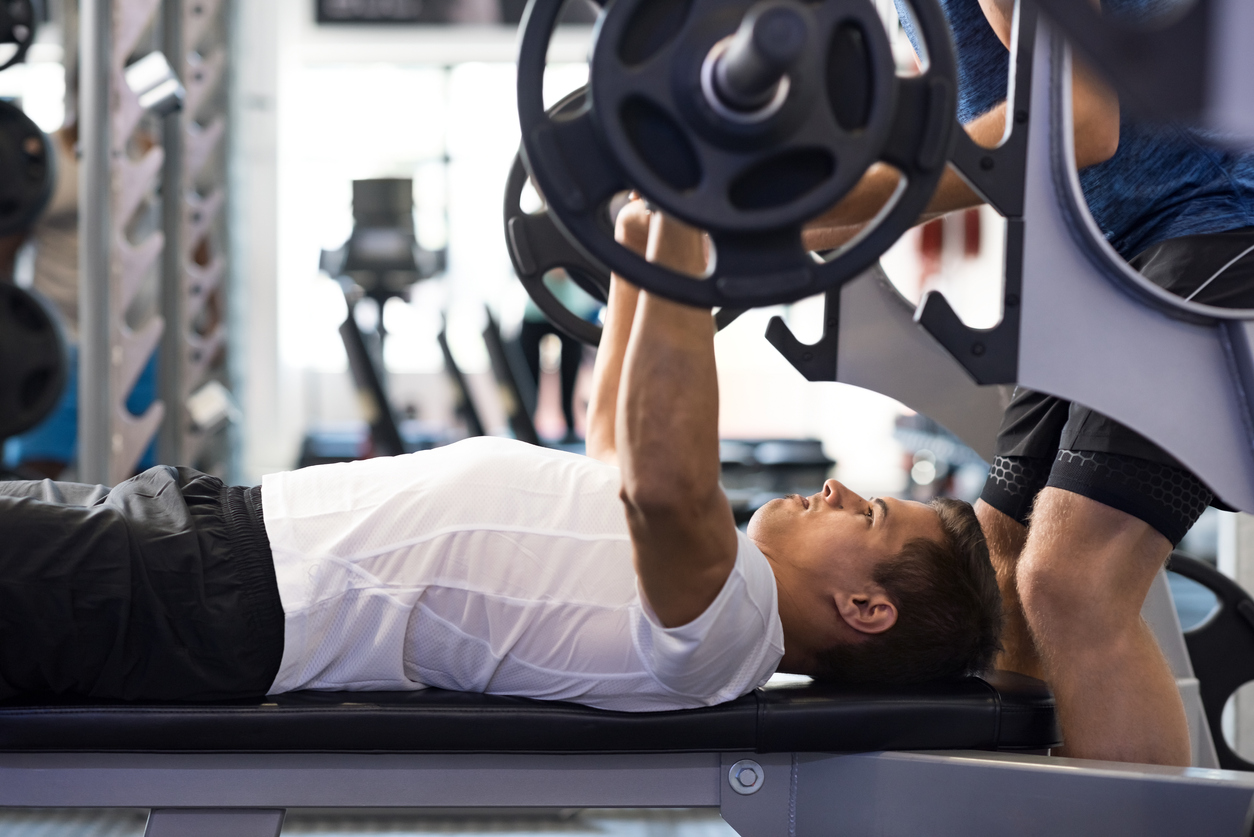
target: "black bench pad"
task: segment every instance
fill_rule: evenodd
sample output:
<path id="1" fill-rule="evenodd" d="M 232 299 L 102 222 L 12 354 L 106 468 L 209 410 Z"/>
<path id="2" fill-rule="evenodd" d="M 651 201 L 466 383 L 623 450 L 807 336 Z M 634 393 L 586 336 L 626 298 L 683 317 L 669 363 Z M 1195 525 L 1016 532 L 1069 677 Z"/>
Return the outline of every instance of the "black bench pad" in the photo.
<path id="1" fill-rule="evenodd" d="M 988 676 L 900 689 L 855 690 L 813 685 L 764 688 L 732 702 L 704 709 L 651 713 L 608 712 L 571 704 L 430 689 L 403 693 L 341 692 L 297 692 L 253 701 L 200 704 L 110 704 L 62 701 L 38 705 L 0 704 L 0 752 L 220 752 L 243 753 L 314 752 L 480 753 L 693 752 L 836 752 L 931 749 L 1041 750 L 1059 744 L 1053 699 L 1042 683 L 1027 677 L 1000 672 Z"/>

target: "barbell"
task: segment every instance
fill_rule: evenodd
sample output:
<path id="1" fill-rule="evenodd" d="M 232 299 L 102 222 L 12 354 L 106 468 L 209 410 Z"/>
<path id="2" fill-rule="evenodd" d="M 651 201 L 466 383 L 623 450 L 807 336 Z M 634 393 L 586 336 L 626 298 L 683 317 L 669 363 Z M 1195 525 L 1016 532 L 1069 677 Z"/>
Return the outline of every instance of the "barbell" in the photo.
<path id="1" fill-rule="evenodd" d="M 548 216 L 585 257 L 629 278 L 648 290 L 691 305 L 737 309 L 791 302 L 838 286 L 862 273 L 919 218 L 943 173 L 955 131 L 956 67 L 947 23 L 936 0 L 908 0 L 926 51 L 926 65 L 918 76 L 898 77 L 884 27 L 869 0 L 828 0 L 807 4 L 786 0 L 615 0 L 600 11 L 590 58 L 588 95 L 580 104 L 545 112 L 541 94 L 546 55 L 563 0 L 531 0 L 523 19 L 518 64 L 518 99 L 524 164 L 546 199 Z M 710 234 L 712 262 L 705 277 L 693 278 L 652 263 L 614 242 L 606 208 L 616 194 L 635 188 L 658 207 Z M 871 165 L 882 160 L 901 173 L 903 185 L 873 225 L 833 259 L 823 262 L 804 249 L 802 226 L 847 195 Z"/>

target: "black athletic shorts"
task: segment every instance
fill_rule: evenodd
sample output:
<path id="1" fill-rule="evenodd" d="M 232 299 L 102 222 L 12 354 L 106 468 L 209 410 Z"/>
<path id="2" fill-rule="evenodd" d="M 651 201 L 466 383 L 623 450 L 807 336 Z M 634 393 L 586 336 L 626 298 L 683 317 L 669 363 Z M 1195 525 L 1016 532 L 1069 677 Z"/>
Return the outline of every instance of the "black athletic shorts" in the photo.
<path id="1" fill-rule="evenodd" d="M 265 694 L 276 676 L 283 651 L 283 613 L 263 521 L 259 488 L 226 487 L 220 480 L 189 469 L 156 467 L 111 489 L 65 482 L 0 482 L 0 699 L 68 694 L 107 699 L 163 701 L 257 696 Z"/>
<path id="2" fill-rule="evenodd" d="M 1140 518 L 1176 545 L 1214 498 L 1212 492 L 1168 453 L 1138 433 L 1082 405 L 1017 387 L 1004 415 L 995 450 L 996 454 L 981 499 L 1026 526 L 1036 495 L 1047 485 L 1076 493 Z M 1254 227 L 1222 233 L 1182 237 L 1158 243 L 1130 260 L 1130 264 L 1152 282 L 1177 295 L 1212 305 L 1231 308 L 1254 308 Z"/>

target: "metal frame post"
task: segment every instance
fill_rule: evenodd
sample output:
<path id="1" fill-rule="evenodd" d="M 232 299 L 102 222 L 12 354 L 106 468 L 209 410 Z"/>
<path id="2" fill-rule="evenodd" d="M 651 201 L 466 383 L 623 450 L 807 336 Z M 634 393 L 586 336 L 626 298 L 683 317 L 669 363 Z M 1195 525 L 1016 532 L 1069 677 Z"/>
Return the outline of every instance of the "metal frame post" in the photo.
<path id="1" fill-rule="evenodd" d="M 80 11 L 80 46 L 79 127 L 82 152 L 80 189 L 80 352 L 78 438 L 78 462 L 79 480 L 91 483 L 109 482 L 110 439 L 109 422 L 101 419 L 110 414 L 111 390 L 110 312 L 112 295 L 109 254 L 110 210 L 110 130 L 109 105 L 112 32 L 112 0 L 83 0 Z"/>
<path id="2" fill-rule="evenodd" d="M 162 262 L 160 303 L 162 315 L 169 327 L 162 333 L 158 390 L 160 400 L 168 406 L 162 421 L 158 441 L 158 461 L 168 464 L 184 465 L 184 429 L 186 422 L 184 372 L 184 350 L 181 337 L 185 329 L 185 295 L 181 257 L 183 217 L 184 111 L 181 107 L 163 118 L 163 143 L 165 158 L 162 174 L 162 226 L 165 239 Z M 183 0 L 162 0 L 162 48 L 170 65 L 180 77 L 184 78 L 185 52 L 183 29 Z"/>
<path id="3" fill-rule="evenodd" d="M 134 329 L 127 323 L 127 313 L 162 254 L 165 238 L 158 230 L 133 243 L 126 229 L 154 193 L 165 160 L 161 146 L 154 145 L 133 159 L 130 146 L 145 112 L 137 95 L 126 83 L 124 68 L 156 14 L 160 0 L 83 0 L 80 37 L 82 115 L 80 133 L 83 156 L 80 189 L 80 343 L 79 480 L 114 485 L 130 476 L 157 431 L 165 410 L 158 400 L 141 417 L 130 414 L 125 402 L 154 352 L 164 329 L 164 318 L 154 315 Z"/>
<path id="4" fill-rule="evenodd" d="M 220 152 L 226 147 L 228 111 L 219 92 L 226 89 L 228 41 L 232 27 L 223 17 L 231 13 L 228 0 L 166 0 L 172 6 L 179 6 L 180 38 L 177 62 L 187 92 L 179 139 L 178 240 L 169 263 L 177 266 L 177 277 L 171 277 L 171 287 L 181 305 L 178 322 L 172 329 L 170 344 L 177 347 L 179 367 L 168 385 L 167 404 L 175 404 L 175 419 L 167 424 L 178 435 L 176 464 L 195 465 L 209 471 L 220 472 L 226 463 L 213 461 L 208 445 L 220 428 L 194 426 L 186 408 L 187 398 L 210 380 L 227 374 L 221 355 L 227 342 L 226 310 L 227 242 L 224 224 L 227 195 L 227 165 Z M 207 322 L 206 309 L 216 301 L 217 321 Z"/>

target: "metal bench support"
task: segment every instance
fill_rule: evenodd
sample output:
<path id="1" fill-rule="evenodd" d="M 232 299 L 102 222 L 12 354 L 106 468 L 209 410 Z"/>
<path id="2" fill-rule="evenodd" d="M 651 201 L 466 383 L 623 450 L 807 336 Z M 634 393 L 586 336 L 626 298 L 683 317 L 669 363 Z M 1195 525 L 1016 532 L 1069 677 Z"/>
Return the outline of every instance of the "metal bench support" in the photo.
<path id="1" fill-rule="evenodd" d="M 536 808 L 713 807 L 744 837 L 803 837 L 866 833 L 950 835 L 1053 834 L 1086 835 L 1133 833 L 1147 837 L 1200 834 L 1242 836 L 1254 791 L 1254 774 L 1192 768 L 1165 768 L 972 751 L 922 753 L 784 754 L 404 755 L 280 755 L 9 754 L 0 756 L 0 807 L 124 807 L 152 809 L 147 837 L 195 837 L 220 833 L 239 837 L 276 837 L 286 808 Z M 758 792 L 742 795 L 731 788 L 729 768 L 744 758 L 761 764 L 765 777 Z"/>

